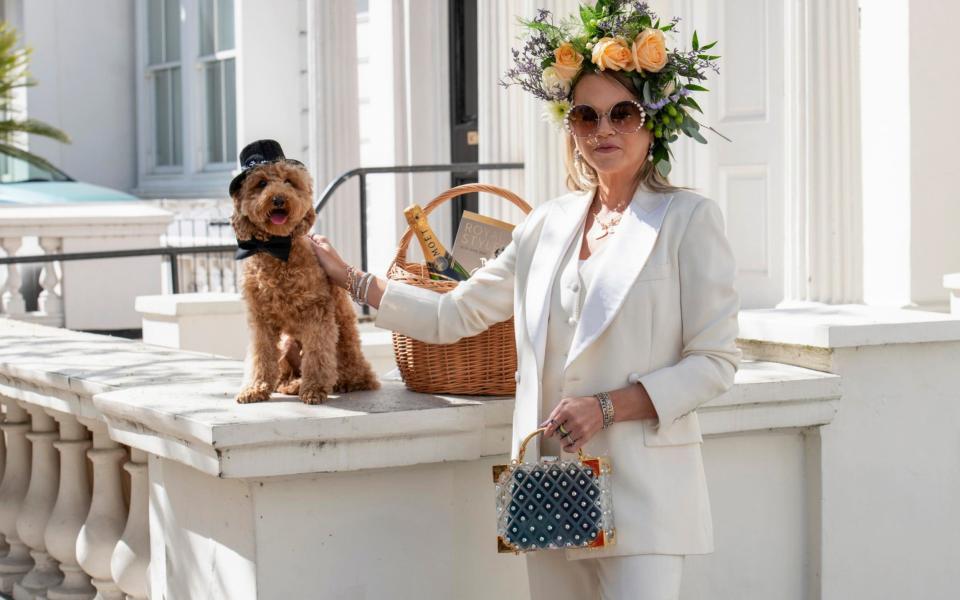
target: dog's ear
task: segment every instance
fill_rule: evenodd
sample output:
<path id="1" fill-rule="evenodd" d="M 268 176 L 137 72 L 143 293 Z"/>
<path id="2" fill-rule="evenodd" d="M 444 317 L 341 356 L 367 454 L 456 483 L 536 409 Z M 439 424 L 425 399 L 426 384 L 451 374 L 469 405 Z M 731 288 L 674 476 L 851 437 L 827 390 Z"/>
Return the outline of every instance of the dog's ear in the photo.
<path id="1" fill-rule="evenodd" d="M 233 196 L 234 211 L 231 217 L 231 224 L 236 234 L 237 240 L 247 240 L 255 238 L 264 239 L 262 235 L 257 235 L 259 231 L 249 218 L 242 213 L 242 201 L 240 193 Z"/>
<path id="2" fill-rule="evenodd" d="M 313 206 L 309 205 L 302 220 L 298 224 L 292 232 L 292 237 L 297 237 L 309 234 L 316 220 L 316 213 Z M 310 202 L 313 198 L 313 191 L 312 178 L 305 167 L 298 167 L 296 171 L 298 187 L 303 190 L 303 194 Z"/>
<path id="3" fill-rule="evenodd" d="M 316 220 L 316 212 L 312 206 L 308 208 L 306 213 L 303 218 L 294 229 L 291 236 L 295 238 L 309 234 Z"/>

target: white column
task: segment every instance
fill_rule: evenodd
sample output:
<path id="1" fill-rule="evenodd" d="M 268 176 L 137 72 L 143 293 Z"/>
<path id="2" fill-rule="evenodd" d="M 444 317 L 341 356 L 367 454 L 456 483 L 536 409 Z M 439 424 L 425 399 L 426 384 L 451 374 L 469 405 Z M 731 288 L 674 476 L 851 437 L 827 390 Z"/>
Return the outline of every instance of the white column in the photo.
<path id="1" fill-rule="evenodd" d="M 129 513 L 123 534 L 114 551 L 111 560 L 111 573 L 114 580 L 126 596 L 126 600 L 146 600 L 148 596 L 148 572 L 150 557 L 148 506 L 147 455 L 142 451 L 131 448 L 130 459 L 123 467 L 130 475 L 131 496 Z"/>
<path id="2" fill-rule="evenodd" d="M 541 101 L 524 92 L 523 141 L 524 169 L 524 197 L 530 204 L 537 205 L 568 192 L 565 184 L 566 178 L 566 170 L 564 164 L 564 141 L 562 133 L 553 124 L 542 119 L 545 107 Z M 550 3 L 550 9 L 553 13 L 555 22 L 569 15 L 578 14 L 579 2 L 575 0 L 559 0 Z M 536 8 L 544 4 L 535 0 L 526 0 L 518 5 L 523 7 L 522 17 L 529 19 L 536 15 Z"/>
<path id="3" fill-rule="evenodd" d="M 87 600 L 93 597 L 96 591 L 91 584 L 89 576 L 80 567 L 77 556 L 78 535 L 89 511 L 91 500 L 91 492 L 87 468 L 86 453 L 91 444 L 86 428 L 71 415 L 52 411 L 47 412 L 60 423 L 60 440 L 54 444 L 60 454 L 60 484 L 56 502 L 45 532 L 45 543 L 50 555 L 60 562 L 60 568 L 64 575 L 62 582 L 47 591 L 48 600 Z"/>
<path id="4" fill-rule="evenodd" d="M 18 581 L 31 569 L 33 562 L 27 547 L 21 540 L 17 532 L 17 522 L 29 484 L 31 454 L 30 443 L 25 437 L 30 428 L 28 413 L 13 400 L 0 397 L 0 401 L 6 406 L 6 418 L 1 427 L 6 439 L 6 461 L 2 483 L 0 483 L 0 530 L 4 535 L 10 550 L 0 560 L 0 592 L 8 595 L 12 593 L 14 583 Z"/>
<path id="5" fill-rule="evenodd" d="M 127 519 L 127 511 L 123 495 L 121 465 L 127 458 L 127 452 L 110 438 L 103 423 L 95 420 L 83 420 L 84 424 L 93 431 L 93 448 L 86 452 L 93 465 L 93 479 L 92 500 L 89 512 L 79 534 L 76 551 L 80 566 L 93 577 L 92 583 L 98 591 L 95 600 L 123 600 L 122 595 L 111 575 L 111 558 L 124 530 Z"/>
<path id="6" fill-rule="evenodd" d="M 863 233 L 861 201 L 860 160 L 858 26 L 858 8 L 856 0 L 801 0 L 790 7 L 787 52 L 788 180 L 786 222 L 784 305 L 806 302 L 843 303 L 861 302 L 863 294 Z"/>
<path id="7" fill-rule="evenodd" d="M 60 583 L 62 577 L 57 561 L 48 553 L 45 541 L 45 532 L 57 497 L 60 466 L 58 454 L 53 445 L 59 438 L 56 422 L 40 408 L 29 404 L 23 404 L 24 408 L 31 414 L 31 430 L 26 436 L 32 443 L 32 459 L 30 484 L 17 521 L 17 534 L 31 550 L 34 566 L 14 587 L 13 595 L 16 600 L 27 599 L 31 600 L 43 596 L 48 589 Z"/>
<path id="8" fill-rule="evenodd" d="M 356 34 L 356 0 L 326 0 L 322 2 L 306 2 L 309 134 L 309 163 L 318 195 L 326 183 L 344 172 L 360 166 Z M 360 264 L 359 208 L 357 183 L 351 182 L 342 186 L 320 214 L 315 230 L 328 235 L 344 259 L 351 264 Z"/>
<path id="9" fill-rule="evenodd" d="M 523 32 L 518 22 L 518 16 L 529 17 L 518 13 L 519 4 L 508 0 L 491 0 L 478 3 L 478 38 L 483 45 L 478 57 L 479 162 L 484 163 L 509 162 L 523 162 L 525 158 L 524 148 L 525 126 L 524 92 L 515 86 L 505 88 L 500 85 L 505 73 L 513 64 L 511 49 L 518 44 L 518 37 Z M 525 195 L 523 171 L 480 171 L 479 181 L 510 189 L 532 205 L 540 204 L 546 198 L 532 198 Z M 517 223 L 522 217 L 522 212 L 503 200 L 480 196 L 480 212 L 511 223 Z"/>
<path id="10" fill-rule="evenodd" d="M 23 315 L 25 311 L 25 302 L 20 290 L 22 280 L 18 264 L 11 264 L 6 266 L 7 275 L 4 287 L 0 289 L 0 301 L 4 313 L 10 317 L 17 317 Z M 22 244 L 22 239 L 18 237 L 8 237 L 0 239 L 0 245 L 8 257 L 14 257 Z"/>
<path id="11" fill-rule="evenodd" d="M 61 326 L 63 322 L 63 304 L 61 286 L 61 271 L 54 262 L 46 262 L 41 273 L 40 283 L 43 290 L 38 297 L 39 311 L 50 317 L 57 318 Z M 62 252 L 62 239 L 57 237 L 40 237 L 38 241 L 46 254 L 56 254 Z"/>

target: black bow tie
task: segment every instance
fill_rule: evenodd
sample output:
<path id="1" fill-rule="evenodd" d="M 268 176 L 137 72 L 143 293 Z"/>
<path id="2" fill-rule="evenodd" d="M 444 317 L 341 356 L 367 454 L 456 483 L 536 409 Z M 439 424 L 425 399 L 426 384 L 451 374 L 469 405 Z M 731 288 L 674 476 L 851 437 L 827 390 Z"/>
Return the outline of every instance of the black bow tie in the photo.
<path id="1" fill-rule="evenodd" d="M 268 241 L 263 241 L 256 239 L 242 240 L 238 240 L 238 249 L 235 255 L 235 260 L 242 260 L 251 256 L 259 252 L 265 252 L 285 262 L 289 259 L 292 243 L 292 237 L 271 236 Z"/>

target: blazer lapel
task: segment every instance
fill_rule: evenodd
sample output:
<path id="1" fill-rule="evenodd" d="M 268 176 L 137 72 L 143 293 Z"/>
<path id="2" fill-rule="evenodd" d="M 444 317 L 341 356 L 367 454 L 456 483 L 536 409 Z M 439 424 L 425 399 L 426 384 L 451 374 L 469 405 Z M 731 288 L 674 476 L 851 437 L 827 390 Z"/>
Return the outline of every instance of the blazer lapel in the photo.
<path id="1" fill-rule="evenodd" d="M 574 242 L 579 232 L 579 225 L 592 198 L 592 192 L 584 192 L 557 199 L 545 219 L 531 262 L 525 291 L 524 308 L 524 318 L 529 338 L 532 343 L 537 358 L 538 368 L 542 368 L 546 337 L 546 325 L 550 292 L 563 256 L 570 243 Z"/>
<path id="2" fill-rule="evenodd" d="M 598 338 L 609 325 L 620 308 L 635 280 L 646 263 L 654 246 L 672 197 L 638 190 L 617 228 L 609 247 L 603 249 L 602 255 L 597 258 L 602 263 L 597 265 L 595 277 L 589 287 L 565 367 L 569 366 L 590 344 Z"/>

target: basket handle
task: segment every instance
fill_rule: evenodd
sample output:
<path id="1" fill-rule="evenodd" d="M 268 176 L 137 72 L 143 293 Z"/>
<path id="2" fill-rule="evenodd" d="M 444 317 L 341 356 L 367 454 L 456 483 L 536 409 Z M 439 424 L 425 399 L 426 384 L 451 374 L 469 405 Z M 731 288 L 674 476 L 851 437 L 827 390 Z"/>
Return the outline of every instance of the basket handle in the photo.
<path id="1" fill-rule="evenodd" d="M 516 463 L 522 463 L 526 450 L 526 446 L 533 438 L 546 432 L 546 428 L 538 428 L 524 438 L 520 445 L 517 458 Z M 582 463 L 586 458 L 583 452 L 582 448 L 578 448 L 578 457 Z"/>
<path id="2" fill-rule="evenodd" d="M 443 203 L 462 195 L 478 192 L 489 193 L 507 200 L 522 210 L 525 214 L 529 214 L 532 209 L 524 200 L 509 190 L 496 186 L 485 184 L 465 184 L 450 189 L 442 193 L 428 203 L 423 209 L 423 213 L 426 217 L 436 208 Z M 398 264 L 406 260 L 407 250 L 413 235 L 412 229 L 409 225 L 402 237 L 393 264 Z"/>

